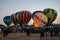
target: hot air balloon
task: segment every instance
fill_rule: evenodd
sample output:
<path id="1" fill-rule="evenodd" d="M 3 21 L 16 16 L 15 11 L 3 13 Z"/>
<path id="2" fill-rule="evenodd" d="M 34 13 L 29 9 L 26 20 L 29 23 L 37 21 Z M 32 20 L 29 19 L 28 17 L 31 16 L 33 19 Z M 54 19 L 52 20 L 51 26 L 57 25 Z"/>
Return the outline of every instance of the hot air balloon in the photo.
<path id="1" fill-rule="evenodd" d="M 35 10 L 33 19 L 34 21 L 34 27 L 39 28 L 45 27 L 44 26 L 44 24 L 45 26 L 48 20 L 46 16 L 44 15 L 42 11 L 36 11 Z"/>
<path id="2" fill-rule="evenodd" d="M 4 22 L 8 27 L 11 23 L 11 17 L 9 16 L 5 16 L 3 19 Z"/>
<path id="3" fill-rule="evenodd" d="M 47 16 L 48 20 L 48 25 L 52 24 L 52 22 L 56 19 L 57 15 L 57 11 L 53 9 L 49 8 L 47 8 L 43 10 L 43 13 Z"/>
<path id="4" fill-rule="evenodd" d="M 24 10 L 22 11 L 20 11 L 18 15 L 18 19 L 21 24 L 26 24 L 30 21 L 31 17 L 31 12 Z"/>
<path id="5" fill-rule="evenodd" d="M 18 24 L 15 18 L 15 14 L 12 14 L 11 16 L 11 20 L 14 25 L 17 26 Z"/>
<path id="6" fill-rule="evenodd" d="M 18 19 L 18 16 L 19 12 L 16 12 L 15 17 L 16 22 L 21 26 L 22 25 Z"/>

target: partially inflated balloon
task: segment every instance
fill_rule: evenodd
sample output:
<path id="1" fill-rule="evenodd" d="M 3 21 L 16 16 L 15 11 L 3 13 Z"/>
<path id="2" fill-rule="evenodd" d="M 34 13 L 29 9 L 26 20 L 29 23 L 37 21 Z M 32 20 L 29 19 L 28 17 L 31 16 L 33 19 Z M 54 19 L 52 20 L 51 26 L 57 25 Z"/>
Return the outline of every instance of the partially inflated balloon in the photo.
<path id="1" fill-rule="evenodd" d="M 47 17 L 42 13 L 44 12 L 35 12 L 34 19 L 34 27 L 39 28 L 44 27 L 44 24 L 45 26 L 48 20 Z"/>
<path id="2" fill-rule="evenodd" d="M 26 24 L 30 21 L 31 17 L 31 12 L 24 10 L 25 11 L 20 11 L 18 15 L 18 19 L 21 24 Z"/>
<path id="3" fill-rule="evenodd" d="M 48 20 L 48 25 L 49 25 L 56 19 L 57 15 L 57 11 L 53 9 L 49 8 L 47 8 L 43 10 L 43 13 L 47 16 Z"/>
<path id="4" fill-rule="evenodd" d="M 42 13 L 42 11 L 34 11 L 32 15 L 33 20 L 34 19 L 35 14 L 38 12 Z"/>
<path id="5" fill-rule="evenodd" d="M 15 14 L 12 14 L 11 16 L 11 20 L 13 24 L 17 26 L 18 24 L 15 18 Z"/>
<path id="6" fill-rule="evenodd" d="M 9 16 L 5 16 L 3 19 L 4 22 L 8 27 L 11 23 L 11 17 Z"/>

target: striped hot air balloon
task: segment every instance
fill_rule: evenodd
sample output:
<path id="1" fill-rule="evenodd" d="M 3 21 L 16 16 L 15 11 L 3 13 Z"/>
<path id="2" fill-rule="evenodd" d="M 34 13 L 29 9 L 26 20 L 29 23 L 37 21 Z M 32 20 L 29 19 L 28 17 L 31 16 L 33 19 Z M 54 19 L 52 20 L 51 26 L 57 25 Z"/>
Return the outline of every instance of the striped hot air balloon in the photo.
<path id="1" fill-rule="evenodd" d="M 26 24 L 30 21 L 31 17 L 31 12 L 24 10 L 25 11 L 20 11 L 17 17 L 17 18 L 21 24 Z"/>
<path id="2" fill-rule="evenodd" d="M 12 14 L 11 16 L 11 20 L 13 24 L 17 26 L 18 24 L 15 18 L 15 14 Z"/>
<path id="3" fill-rule="evenodd" d="M 35 10 L 33 19 L 34 21 L 34 27 L 39 28 L 45 27 L 44 26 L 44 24 L 45 26 L 48 20 L 46 16 L 44 15 L 42 11 L 36 11 Z"/>
<path id="4" fill-rule="evenodd" d="M 43 13 L 47 16 L 48 20 L 48 25 L 52 24 L 52 22 L 56 19 L 57 15 L 57 11 L 55 9 L 47 8 L 43 10 Z"/>
<path id="5" fill-rule="evenodd" d="M 16 12 L 15 16 L 15 20 L 17 23 L 17 24 L 21 25 L 17 18 L 19 17 L 17 17 L 19 13 L 20 12 Z"/>

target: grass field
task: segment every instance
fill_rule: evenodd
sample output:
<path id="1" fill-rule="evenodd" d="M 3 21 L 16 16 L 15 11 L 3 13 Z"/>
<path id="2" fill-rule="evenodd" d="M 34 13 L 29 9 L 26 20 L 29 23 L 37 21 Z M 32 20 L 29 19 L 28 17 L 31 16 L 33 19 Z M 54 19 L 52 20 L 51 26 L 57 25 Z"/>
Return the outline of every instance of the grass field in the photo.
<path id="1" fill-rule="evenodd" d="M 40 34 L 32 34 L 29 36 L 26 35 L 26 33 L 9 33 L 9 35 L 8 36 L 4 38 L 2 33 L 0 33 L 0 40 L 50 40 L 52 39 L 48 36 L 46 39 L 46 37 L 42 38 L 41 39 Z M 51 40 L 56 40 L 60 40 L 60 38 L 59 37 L 55 37 Z"/>

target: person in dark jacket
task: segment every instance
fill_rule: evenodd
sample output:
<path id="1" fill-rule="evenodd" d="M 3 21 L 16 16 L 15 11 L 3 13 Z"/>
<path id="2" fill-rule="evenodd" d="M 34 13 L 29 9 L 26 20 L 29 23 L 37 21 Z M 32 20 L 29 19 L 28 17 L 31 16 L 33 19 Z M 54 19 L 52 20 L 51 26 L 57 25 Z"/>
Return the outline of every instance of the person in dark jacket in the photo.
<path id="1" fill-rule="evenodd" d="M 44 40 L 44 36 L 45 36 L 44 32 L 45 32 L 44 28 L 40 28 L 40 40 Z"/>
<path id="2" fill-rule="evenodd" d="M 54 29 L 55 28 L 50 28 L 49 33 L 50 31 L 50 39 L 53 40 L 54 40 L 54 34 L 55 36 Z"/>
<path id="3" fill-rule="evenodd" d="M 30 29 L 26 29 L 27 36 L 30 36 Z"/>
<path id="4" fill-rule="evenodd" d="M 5 28 L 3 33 L 3 37 L 6 37 L 8 34 L 8 30 L 9 29 Z"/>
<path id="5" fill-rule="evenodd" d="M 54 29 L 55 35 L 55 37 L 58 37 L 59 35 L 59 29 L 57 28 Z"/>
<path id="6" fill-rule="evenodd" d="M 40 35 L 41 33 L 40 37 L 44 37 L 44 30 L 45 32 L 44 28 L 41 28 L 40 31 Z"/>

